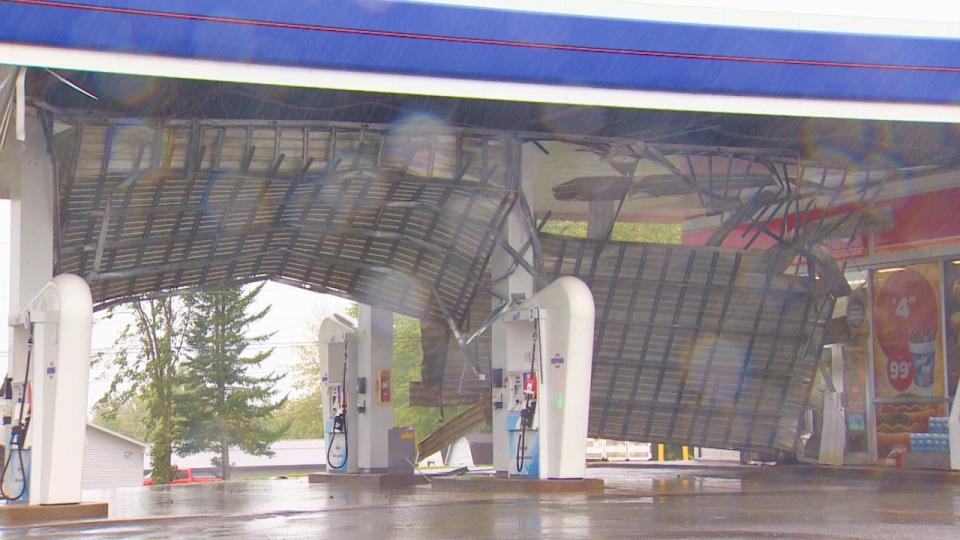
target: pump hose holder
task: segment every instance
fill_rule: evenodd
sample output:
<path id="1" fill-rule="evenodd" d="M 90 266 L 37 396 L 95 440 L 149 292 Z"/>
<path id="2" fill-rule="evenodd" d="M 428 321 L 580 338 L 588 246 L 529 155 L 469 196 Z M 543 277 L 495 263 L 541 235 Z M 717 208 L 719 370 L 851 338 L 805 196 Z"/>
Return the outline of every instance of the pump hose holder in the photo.
<path id="1" fill-rule="evenodd" d="M 8 501 L 15 501 L 21 499 L 26 493 L 29 482 L 29 474 L 26 468 L 23 454 L 26 435 L 31 419 L 29 414 L 24 417 L 28 404 L 27 400 L 34 339 L 34 323 L 28 320 L 27 324 L 29 330 L 27 344 L 25 370 L 23 384 L 21 388 L 21 400 L 16 424 L 11 426 L 10 446 L 7 450 L 7 454 L 0 469 L 0 499 Z M 20 491 L 16 496 L 7 493 L 3 485 L 9 471 L 15 453 L 22 475 L 22 483 Z M 8 382 L 4 382 L 4 393 L 7 394 Z M 12 400 L 12 387 L 9 396 L 3 396 Z"/>

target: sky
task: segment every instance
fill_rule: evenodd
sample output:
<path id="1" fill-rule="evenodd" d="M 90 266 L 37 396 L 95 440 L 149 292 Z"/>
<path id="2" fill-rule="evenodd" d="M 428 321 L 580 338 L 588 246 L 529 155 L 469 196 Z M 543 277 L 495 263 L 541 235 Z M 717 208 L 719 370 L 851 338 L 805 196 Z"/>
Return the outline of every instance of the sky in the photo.
<path id="1" fill-rule="evenodd" d="M 334 312 L 344 312 L 350 301 L 271 282 L 266 285 L 258 298 L 257 310 L 270 304 L 271 308 L 267 316 L 250 329 L 250 335 L 274 334 L 266 343 L 257 346 L 257 351 L 263 348 L 274 348 L 274 353 L 262 365 L 260 373 L 274 372 L 286 375 L 278 386 L 282 393 L 295 394 L 292 369 L 297 360 L 298 347 L 309 342 L 312 322 Z M 7 314 L 9 310 L 10 219 L 9 214 L 9 201 L 0 199 L 0 313 Z M 132 320 L 129 310 L 120 309 L 112 319 L 105 319 L 105 312 L 95 312 L 92 342 L 93 353 L 110 351 L 117 336 L 128 322 Z M 91 405 L 103 395 L 109 385 L 109 380 L 98 376 L 97 370 L 92 370 L 87 404 Z M 0 363 L 6 364 L 9 343 L 9 328 L 3 323 L 0 327 Z"/>

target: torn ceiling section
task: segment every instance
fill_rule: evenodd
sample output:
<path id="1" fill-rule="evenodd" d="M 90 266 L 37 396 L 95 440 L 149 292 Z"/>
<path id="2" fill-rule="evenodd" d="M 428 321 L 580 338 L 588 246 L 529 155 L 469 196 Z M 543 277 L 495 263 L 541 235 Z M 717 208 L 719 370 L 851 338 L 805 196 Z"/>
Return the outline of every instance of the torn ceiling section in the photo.
<path id="1" fill-rule="evenodd" d="M 360 126 L 258 122 L 167 122 L 87 119 L 59 129 L 54 141 L 60 192 L 57 272 L 75 272 L 89 280 L 98 307 L 151 296 L 270 279 L 375 305 L 419 318 L 462 323 L 506 216 L 515 201 L 515 191 L 502 186 L 510 181 L 511 148 L 506 141 L 487 135 L 421 133 L 415 125 L 407 131 Z"/>
<path id="2" fill-rule="evenodd" d="M 945 164 L 864 172 L 775 149 L 701 147 L 613 138 L 511 132 L 449 125 L 423 116 L 392 124 L 286 120 L 148 119 L 48 110 L 45 114 L 59 185 L 57 271 L 85 275 L 100 308 L 127 301 L 268 279 L 381 307 L 422 320 L 423 380 L 411 387 L 411 403 L 436 406 L 484 402 L 490 395 L 490 340 L 487 332 L 463 348 L 462 337 L 484 328 L 500 300 L 493 295 L 488 260 L 499 245 L 507 213 L 518 210 L 533 233 L 538 220 L 555 211 L 561 218 L 583 216 L 589 204 L 612 204 L 614 219 L 627 220 L 656 208 L 679 210 L 682 216 L 720 216 L 726 222 L 703 247 L 561 237 L 537 232 L 532 262 L 514 265 L 532 272 L 541 284 L 563 275 L 578 276 L 592 287 L 597 308 L 590 434 L 606 438 L 691 443 L 714 447 L 793 449 L 835 300 L 846 292 L 842 269 L 823 248 L 825 242 L 844 242 L 865 226 L 883 229 L 886 218 L 861 205 L 892 183 L 941 170 Z M 517 190 L 520 146 L 532 140 L 539 149 L 533 159 L 535 217 Z M 720 246 L 746 226 L 739 236 L 765 249 L 738 249 Z"/>

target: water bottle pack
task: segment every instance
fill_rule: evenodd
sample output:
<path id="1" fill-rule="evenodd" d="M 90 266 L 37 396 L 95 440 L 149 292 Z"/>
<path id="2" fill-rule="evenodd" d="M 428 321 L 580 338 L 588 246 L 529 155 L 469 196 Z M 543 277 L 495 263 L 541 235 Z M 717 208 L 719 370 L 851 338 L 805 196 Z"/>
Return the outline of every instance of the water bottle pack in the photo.
<path id="1" fill-rule="evenodd" d="M 949 440 L 948 435 L 940 433 L 912 433 L 910 437 L 911 452 L 924 453 L 949 453 Z"/>
<path id="2" fill-rule="evenodd" d="M 928 432 L 932 434 L 948 434 L 948 417 L 931 417 L 929 420 L 929 427 Z"/>

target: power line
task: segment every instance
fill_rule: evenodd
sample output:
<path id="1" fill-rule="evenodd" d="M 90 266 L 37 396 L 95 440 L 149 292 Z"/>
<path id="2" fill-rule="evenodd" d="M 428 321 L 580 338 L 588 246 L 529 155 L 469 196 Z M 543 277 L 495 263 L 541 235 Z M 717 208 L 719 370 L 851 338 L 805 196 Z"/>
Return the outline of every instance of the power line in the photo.
<path id="1" fill-rule="evenodd" d="M 291 341 L 287 342 L 267 343 L 257 343 L 247 345 L 246 350 L 288 349 L 311 348 L 318 347 L 320 343 L 308 341 Z M 138 345 L 130 346 L 116 346 L 91 348 L 91 354 L 98 354 L 114 352 L 123 350 L 130 352 L 138 352 L 143 350 L 143 346 Z M 421 341 L 419 337 L 404 337 L 400 338 L 394 337 L 394 343 L 413 343 Z M 0 351 L 0 356 L 9 356 L 8 351 Z"/>
<path id="2" fill-rule="evenodd" d="M 261 343 L 247 345 L 246 350 L 289 349 L 294 349 L 304 347 L 312 347 L 318 345 L 314 342 L 282 342 L 277 344 Z M 112 352 L 123 350 L 133 352 L 143 351 L 144 347 L 137 345 L 133 346 L 104 347 L 91 349 L 92 354 Z"/>

